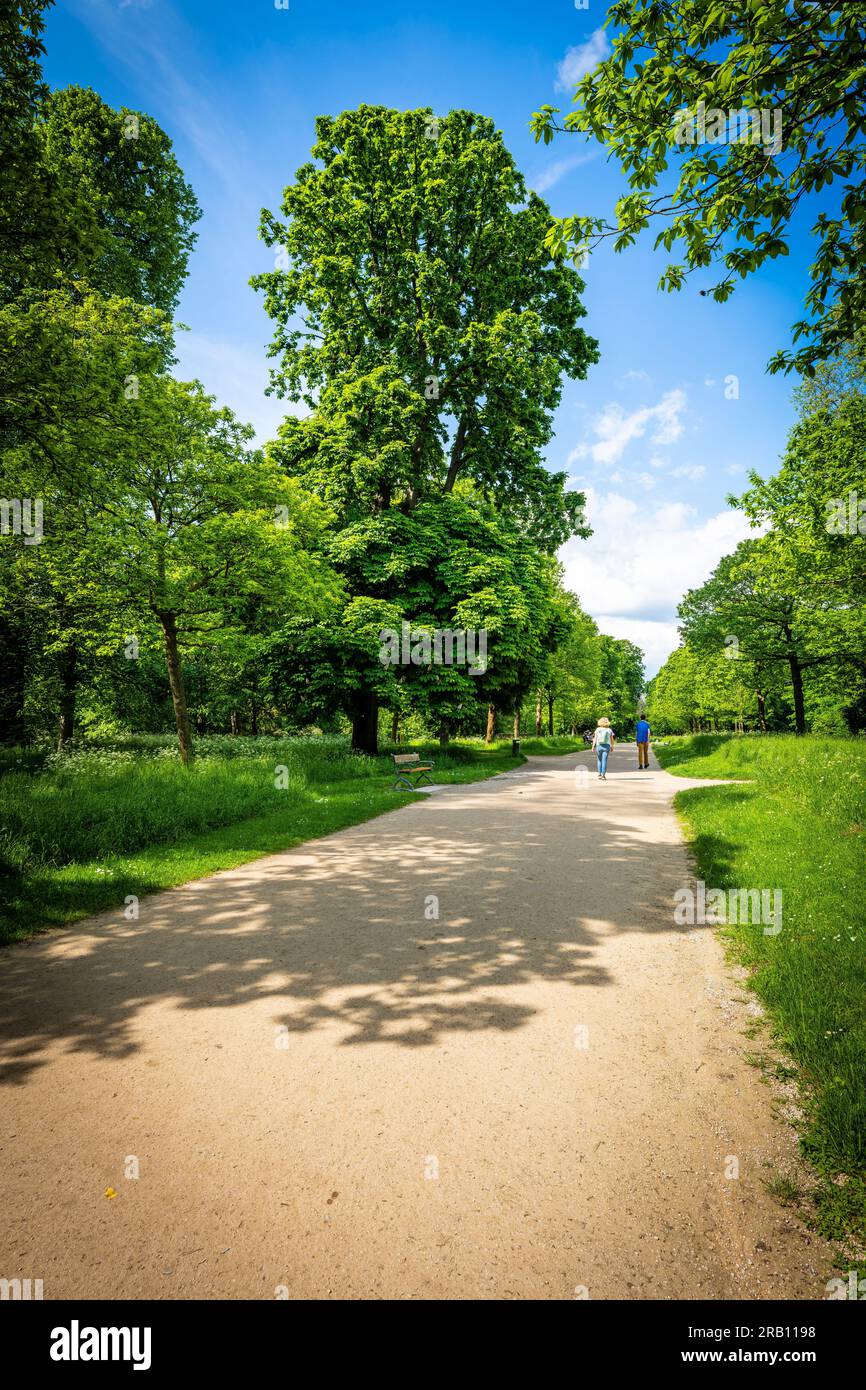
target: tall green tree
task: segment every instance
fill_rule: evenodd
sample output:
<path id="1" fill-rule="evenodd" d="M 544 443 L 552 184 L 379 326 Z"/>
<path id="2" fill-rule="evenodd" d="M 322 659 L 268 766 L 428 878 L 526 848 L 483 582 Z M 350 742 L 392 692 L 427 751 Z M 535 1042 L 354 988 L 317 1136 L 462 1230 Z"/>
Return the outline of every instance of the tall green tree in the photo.
<path id="1" fill-rule="evenodd" d="M 597 356 L 596 344 L 580 328 L 582 283 L 574 271 L 553 261 L 543 245 L 551 215 L 541 200 L 528 191 L 491 120 L 462 110 L 437 119 L 429 109 L 404 113 L 365 105 L 358 110 L 317 120 L 313 157 L 283 194 L 282 218 L 264 212 L 261 235 L 276 252 L 276 268 L 254 280 L 275 323 L 273 389 L 310 406 L 309 419 L 287 419 L 272 452 L 286 471 L 323 499 L 337 516 L 330 552 L 354 600 L 387 603 L 410 622 L 442 609 L 442 591 L 421 595 L 416 577 L 424 565 L 442 574 L 448 551 L 430 555 L 430 535 L 446 536 L 451 521 L 436 525 L 433 514 L 464 485 L 550 554 L 571 534 L 584 533 L 581 494 L 566 492 L 564 475 L 549 473 L 542 460 L 564 375 L 580 379 Z M 349 702 L 355 748 L 375 751 L 380 679 L 369 658 L 357 661 Z"/>
<path id="2" fill-rule="evenodd" d="M 246 617 L 251 603 L 276 626 L 299 610 L 321 617 L 338 601 L 339 586 L 320 555 L 320 534 L 325 518 L 323 507 L 257 451 L 248 449 L 253 429 L 238 422 L 229 409 L 216 407 L 199 385 L 155 377 L 146 382 L 125 439 L 120 443 L 99 504 L 99 519 L 94 528 L 94 554 L 102 552 L 101 581 L 126 612 L 156 624 L 161 634 L 182 762 L 193 759 L 193 742 L 182 664 L 183 651 L 243 642 Z"/>
<path id="3" fill-rule="evenodd" d="M 109 107 L 93 90 L 74 86 L 50 93 L 40 105 L 36 125 L 38 142 L 37 159 L 52 183 L 66 190 L 65 226 L 75 227 L 75 234 L 61 239 L 56 264 L 46 267 L 69 280 L 82 279 L 104 294 L 159 308 L 170 315 L 174 310 L 187 273 L 188 259 L 195 241 L 194 226 L 202 211 L 176 160 L 170 139 L 153 118 L 143 113 Z"/>
<path id="4" fill-rule="evenodd" d="M 741 542 L 733 554 L 722 559 L 705 584 L 687 594 L 680 605 L 681 631 L 687 643 L 697 651 L 719 656 L 732 649 L 760 667 L 781 665 L 788 675 L 793 703 L 795 731 L 802 736 L 806 731 L 804 680 L 810 669 L 840 660 L 840 637 L 834 618 L 837 601 L 831 593 L 818 593 L 790 581 L 792 571 L 777 534 L 773 533 Z"/>

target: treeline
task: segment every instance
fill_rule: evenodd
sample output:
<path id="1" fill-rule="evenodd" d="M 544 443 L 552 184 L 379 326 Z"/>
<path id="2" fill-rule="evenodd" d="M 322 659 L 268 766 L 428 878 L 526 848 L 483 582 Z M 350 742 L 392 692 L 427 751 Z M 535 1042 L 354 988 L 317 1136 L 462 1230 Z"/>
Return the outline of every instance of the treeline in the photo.
<path id="1" fill-rule="evenodd" d="M 200 211 L 163 131 L 144 113 L 111 109 L 91 90 L 47 91 L 40 70 L 43 0 L 32 0 L 4 16 L 0 257 L 0 635 L 5 657 L 0 685 L 0 741 L 18 743 L 53 735 L 63 749 L 78 731 L 161 730 L 175 722 L 182 759 L 193 759 L 195 732 L 351 728 L 354 748 L 375 753 L 381 732 L 494 733 L 510 726 L 575 729 L 604 709 L 615 722 L 631 718 L 643 683 L 640 652 L 601 634 L 563 586 L 555 552 L 572 535 L 586 535 L 582 497 L 542 463 L 564 377 L 582 378 L 599 354 L 582 327 L 581 279 L 545 249 L 551 213 L 525 183 L 490 119 L 469 113 L 398 112 L 372 106 L 317 121 L 312 157 L 285 191 L 280 214 L 262 212 L 261 235 L 274 252 L 274 270 L 254 279 L 274 328 L 272 389 L 310 411 L 304 420 L 291 415 L 265 449 L 252 448 L 253 432 L 194 383 L 175 379 L 174 315 Z M 382 634 L 408 624 L 415 637 L 441 630 L 485 633 L 484 666 L 382 660 Z"/>
<path id="2" fill-rule="evenodd" d="M 705 585 L 687 594 L 679 608 L 683 645 L 674 652 L 649 686 L 648 710 L 657 732 L 727 728 L 742 730 L 853 734 L 866 730 L 866 360 L 862 340 L 806 378 L 797 391 L 798 415 L 778 473 L 766 481 L 753 472 L 746 493 L 730 501 L 744 510 L 760 534 L 741 543 L 734 554 L 723 558 Z"/>

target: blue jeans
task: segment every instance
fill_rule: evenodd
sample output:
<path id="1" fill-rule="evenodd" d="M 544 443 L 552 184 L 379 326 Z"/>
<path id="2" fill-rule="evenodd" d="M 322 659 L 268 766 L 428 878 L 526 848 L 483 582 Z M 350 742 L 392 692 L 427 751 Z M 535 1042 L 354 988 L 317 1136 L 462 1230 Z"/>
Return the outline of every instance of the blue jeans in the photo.
<path id="1" fill-rule="evenodd" d="M 609 746 L 605 745 L 599 745 L 596 749 L 597 763 L 599 775 L 604 776 L 606 772 L 606 765 L 610 750 Z"/>

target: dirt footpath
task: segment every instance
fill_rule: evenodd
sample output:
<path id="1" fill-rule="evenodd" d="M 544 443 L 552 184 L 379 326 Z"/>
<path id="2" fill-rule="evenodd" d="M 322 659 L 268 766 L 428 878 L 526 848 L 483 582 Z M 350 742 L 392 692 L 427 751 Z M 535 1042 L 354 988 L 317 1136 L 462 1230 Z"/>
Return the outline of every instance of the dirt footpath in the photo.
<path id="1" fill-rule="evenodd" d="M 604 784 L 589 771 L 590 755 L 531 759 L 524 768 L 481 784 L 443 789 L 402 810 L 295 850 L 143 900 L 137 923 L 116 912 L 0 953 L 0 1102 L 0 1277 L 43 1278 L 45 1299 L 70 1298 L 825 1298 L 830 1252 L 765 1192 L 764 1182 L 793 1161 L 794 1138 L 772 1115 L 772 1094 L 743 1058 L 750 1005 L 708 928 L 675 926 L 673 896 L 691 877 L 670 798 L 689 783 L 658 770 L 638 773 L 633 747 L 616 748 Z"/>

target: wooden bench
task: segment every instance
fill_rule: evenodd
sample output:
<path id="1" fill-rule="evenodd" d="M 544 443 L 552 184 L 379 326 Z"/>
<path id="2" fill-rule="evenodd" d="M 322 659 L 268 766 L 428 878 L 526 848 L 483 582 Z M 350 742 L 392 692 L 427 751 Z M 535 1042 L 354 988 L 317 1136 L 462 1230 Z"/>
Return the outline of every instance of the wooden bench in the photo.
<path id="1" fill-rule="evenodd" d="M 416 752 L 404 754 L 392 754 L 392 759 L 397 776 L 392 789 L 396 790 L 402 788 L 414 790 L 424 782 L 433 786 L 429 773 L 435 768 L 432 760 L 421 761 L 420 755 Z"/>

